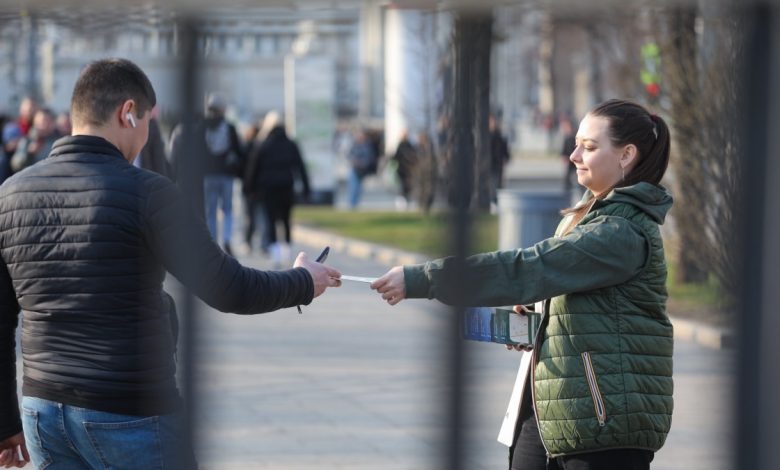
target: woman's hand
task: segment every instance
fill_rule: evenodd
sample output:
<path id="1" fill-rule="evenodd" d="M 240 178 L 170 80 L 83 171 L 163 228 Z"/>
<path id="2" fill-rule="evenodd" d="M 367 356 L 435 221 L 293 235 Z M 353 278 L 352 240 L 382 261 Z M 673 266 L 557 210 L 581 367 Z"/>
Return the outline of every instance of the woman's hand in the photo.
<path id="1" fill-rule="evenodd" d="M 520 344 L 512 345 L 508 344 L 506 345 L 505 345 L 507 350 L 514 350 L 522 352 L 532 351 L 533 349 L 533 345 L 527 344 Z"/>
<path id="2" fill-rule="evenodd" d="M 526 306 L 522 305 L 516 305 L 513 307 L 513 311 L 517 314 L 525 316 L 527 311 L 528 312 L 532 312 Z"/>
<path id="3" fill-rule="evenodd" d="M 388 271 L 386 274 L 371 283 L 370 288 L 375 290 L 383 296 L 381 297 L 391 305 L 395 305 L 406 298 L 404 272 L 402 266 L 396 266 Z"/>
<path id="4" fill-rule="evenodd" d="M 533 350 L 533 344 L 521 344 L 511 345 L 507 344 L 506 347 L 509 350 L 514 350 L 524 352 Z M 527 312 L 531 311 L 523 305 L 515 305 L 512 310 L 517 314 L 525 316 Z"/>

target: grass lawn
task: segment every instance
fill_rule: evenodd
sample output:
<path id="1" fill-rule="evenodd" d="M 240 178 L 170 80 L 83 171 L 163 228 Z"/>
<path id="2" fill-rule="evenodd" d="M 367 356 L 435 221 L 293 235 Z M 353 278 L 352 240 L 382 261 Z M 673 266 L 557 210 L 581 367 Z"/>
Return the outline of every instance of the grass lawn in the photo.
<path id="1" fill-rule="evenodd" d="M 449 239 L 447 235 L 450 229 L 446 215 L 441 213 L 435 213 L 428 216 L 418 212 L 360 211 L 341 211 L 329 207 L 297 206 L 293 216 L 294 222 L 327 230 L 337 234 L 427 255 L 433 258 L 447 254 Z M 667 285 L 669 292 L 669 310 L 673 313 L 682 316 L 700 319 L 716 324 L 727 324 L 731 318 L 727 313 L 723 311 L 717 283 L 713 281 L 701 284 L 677 284 L 673 282 L 675 269 L 673 259 L 668 259 L 669 274 Z M 498 246 L 498 219 L 496 215 L 482 214 L 473 219 L 473 226 L 479 228 L 473 231 L 472 253 L 495 251 Z"/>
<path id="2" fill-rule="evenodd" d="M 341 211 L 326 207 L 297 206 L 293 215 L 294 222 L 327 230 L 337 234 L 393 247 L 434 257 L 446 255 L 450 241 L 448 235 L 450 230 L 447 216 L 442 213 L 434 213 L 427 216 L 419 212 L 359 211 Z M 472 221 L 480 229 L 473 232 L 475 237 L 472 241 L 474 253 L 497 250 L 498 231 L 497 216 L 486 214 L 477 217 Z"/>

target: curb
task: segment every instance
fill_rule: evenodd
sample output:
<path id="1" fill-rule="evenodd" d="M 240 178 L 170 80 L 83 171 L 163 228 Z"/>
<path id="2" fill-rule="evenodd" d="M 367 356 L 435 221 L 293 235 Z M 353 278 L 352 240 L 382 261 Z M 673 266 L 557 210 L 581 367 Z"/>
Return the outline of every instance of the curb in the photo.
<path id="1" fill-rule="evenodd" d="M 431 258 L 417 253 L 408 252 L 376 244 L 342 236 L 325 231 L 304 226 L 295 223 L 292 228 L 293 238 L 300 243 L 318 248 L 329 245 L 334 252 L 343 253 L 356 258 L 373 261 L 390 266 L 416 264 L 423 263 Z M 674 329 L 674 339 L 692 341 L 702 346 L 714 349 L 727 349 L 735 347 L 736 341 L 734 334 L 730 329 L 712 326 L 692 321 L 670 316 Z"/>
<path id="2" fill-rule="evenodd" d="M 356 258 L 374 261 L 391 266 L 417 264 L 427 261 L 429 257 L 416 253 L 408 252 L 360 240 L 345 237 L 321 230 L 294 224 L 292 228 L 293 238 L 301 243 L 319 248 L 329 245 L 332 251 L 349 255 Z"/>
<path id="3" fill-rule="evenodd" d="M 674 335 L 675 339 L 679 339 L 693 341 L 703 346 L 715 349 L 730 349 L 736 347 L 736 338 L 733 332 L 729 329 L 720 327 L 716 327 L 688 320 L 672 317 L 671 319 L 674 329 Z"/>

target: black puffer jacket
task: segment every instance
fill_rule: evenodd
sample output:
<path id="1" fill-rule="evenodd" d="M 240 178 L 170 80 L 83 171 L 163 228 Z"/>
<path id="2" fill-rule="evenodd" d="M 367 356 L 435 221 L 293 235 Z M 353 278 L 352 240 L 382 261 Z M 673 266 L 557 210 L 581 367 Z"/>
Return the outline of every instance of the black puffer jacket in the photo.
<path id="1" fill-rule="evenodd" d="M 174 342 L 167 299 L 161 287 L 167 270 L 207 303 L 220 311 L 254 314 L 311 302 L 314 286 L 310 274 L 301 268 L 278 272 L 264 272 L 244 267 L 214 244 L 205 225 L 188 208 L 182 195 L 168 179 L 130 165 L 113 145 L 98 137 L 74 136 L 57 141 L 49 158 L 10 178 L 0 189 L 0 408 L 0 440 L 20 431 L 15 383 L 14 330 L 19 306 L 23 312 L 24 394 L 73 405 L 110 412 L 137 415 L 153 415 L 171 412 L 179 405 L 175 381 Z"/>
<path id="2" fill-rule="evenodd" d="M 244 191 L 251 199 L 260 200 L 264 198 L 264 193 L 286 189 L 292 191 L 296 178 L 301 180 L 304 198 L 308 198 L 310 191 L 310 184 L 308 174 L 297 144 L 288 137 L 284 128 L 280 126 L 272 129 L 267 138 L 251 150 L 248 159 L 246 171 L 244 175 Z"/>

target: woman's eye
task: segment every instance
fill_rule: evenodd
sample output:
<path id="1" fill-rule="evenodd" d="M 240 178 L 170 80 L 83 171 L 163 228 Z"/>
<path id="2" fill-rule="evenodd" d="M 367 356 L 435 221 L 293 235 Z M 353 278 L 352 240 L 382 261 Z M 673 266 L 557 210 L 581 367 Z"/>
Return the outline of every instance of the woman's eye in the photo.
<path id="1" fill-rule="evenodd" d="M 593 147 L 585 147 L 584 150 L 587 151 L 593 151 L 596 149 Z"/>

